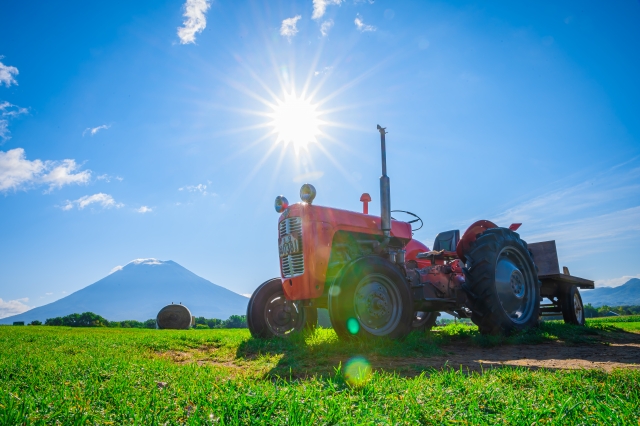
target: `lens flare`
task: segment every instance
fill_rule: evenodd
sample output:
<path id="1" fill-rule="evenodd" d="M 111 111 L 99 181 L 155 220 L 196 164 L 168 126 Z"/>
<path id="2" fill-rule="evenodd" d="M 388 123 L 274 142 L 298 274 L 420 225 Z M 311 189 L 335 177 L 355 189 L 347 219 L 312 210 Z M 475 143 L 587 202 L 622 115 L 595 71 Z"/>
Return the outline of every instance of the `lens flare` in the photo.
<path id="1" fill-rule="evenodd" d="M 351 359 L 346 363 L 345 368 L 345 372 L 344 376 L 347 383 L 352 386 L 359 386 L 365 383 L 371 375 L 372 369 L 370 363 L 363 357 L 359 356 Z"/>
<path id="2" fill-rule="evenodd" d="M 358 334 L 360 328 L 360 324 L 358 320 L 355 318 L 350 318 L 346 321 L 346 325 L 347 329 L 351 334 L 356 335 Z"/>

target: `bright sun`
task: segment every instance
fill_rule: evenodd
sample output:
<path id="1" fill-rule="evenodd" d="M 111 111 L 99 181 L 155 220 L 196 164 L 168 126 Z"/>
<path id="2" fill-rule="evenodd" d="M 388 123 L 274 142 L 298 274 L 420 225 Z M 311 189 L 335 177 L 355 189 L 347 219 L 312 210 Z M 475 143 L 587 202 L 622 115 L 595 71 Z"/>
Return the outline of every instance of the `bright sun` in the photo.
<path id="1" fill-rule="evenodd" d="M 284 100 L 280 100 L 274 108 L 271 116 L 273 120 L 271 123 L 277 136 L 277 142 L 283 142 L 285 145 L 292 144 L 297 154 L 301 148 L 307 149 L 308 143 L 317 142 L 316 138 L 320 133 L 319 127 L 321 123 L 318 113 L 315 106 L 311 104 L 310 100 L 298 97 L 293 93 L 291 94 L 285 94 Z"/>

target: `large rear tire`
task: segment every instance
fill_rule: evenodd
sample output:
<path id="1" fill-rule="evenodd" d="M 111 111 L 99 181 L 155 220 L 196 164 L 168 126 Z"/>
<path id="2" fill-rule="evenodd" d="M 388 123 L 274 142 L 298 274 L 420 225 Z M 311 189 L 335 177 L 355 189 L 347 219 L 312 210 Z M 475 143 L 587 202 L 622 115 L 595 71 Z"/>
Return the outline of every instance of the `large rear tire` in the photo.
<path id="1" fill-rule="evenodd" d="M 347 265 L 339 277 L 330 288 L 328 301 L 330 318 L 333 328 L 342 340 L 354 337 L 403 339 L 411 330 L 411 325 L 414 315 L 411 296 L 408 285 L 406 281 L 394 264 L 378 256 L 367 256 L 358 259 Z"/>
<path id="2" fill-rule="evenodd" d="M 275 278 L 265 282 L 259 286 L 253 294 L 249 302 L 247 309 L 247 324 L 251 334 L 255 338 L 287 337 L 292 333 L 299 332 L 305 327 L 307 319 L 306 311 L 299 301 L 291 301 L 287 300 L 282 289 L 282 282 L 280 278 Z"/>
<path id="3" fill-rule="evenodd" d="M 483 334 L 508 334 L 514 331 L 520 330 L 538 325 L 540 305 L 540 285 L 537 275 L 537 270 L 526 244 L 517 233 L 505 228 L 492 228 L 485 231 L 471 244 L 465 254 L 466 260 L 465 274 L 466 282 L 463 287 L 467 291 L 469 308 L 472 312 L 471 318 Z"/>
<path id="4" fill-rule="evenodd" d="M 564 322 L 570 324 L 581 326 L 585 326 L 585 319 L 583 303 L 578 288 L 574 285 L 569 288 L 565 293 L 560 296 L 560 302 L 562 310 Z"/>

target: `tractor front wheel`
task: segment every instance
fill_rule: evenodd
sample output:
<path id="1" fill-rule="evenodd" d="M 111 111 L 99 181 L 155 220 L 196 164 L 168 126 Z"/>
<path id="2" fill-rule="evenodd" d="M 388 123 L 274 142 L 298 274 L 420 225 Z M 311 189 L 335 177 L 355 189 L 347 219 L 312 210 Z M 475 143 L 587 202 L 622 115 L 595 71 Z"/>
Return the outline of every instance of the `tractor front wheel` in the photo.
<path id="1" fill-rule="evenodd" d="M 358 259 L 347 265 L 339 277 L 330 288 L 328 301 L 330 318 L 333 328 L 341 339 L 348 339 L 357 336 L 367 338 L 386 338 L 403 339 L 411 330 L 411 324 L 414 317 L 411 295 L 408 284 L 397 268 L 390 262 L 382 257 L 374 256 L 367 256 Z"/>
<path id="2" fill-rule="evenodd" d="M 537 326 L 540 306 L 540 286 L 535 265 L 525 242 L 521 240 L 518 234 L 506 228 L 493 228 L 485 231 L 470 246 L 465 256 L 466 260 L 465 274 L 466 280 L 464 287 L 468 296 L 468 303 L 472 313 L 471 318 L 482 334 L 507 334 L 530 327 Z"/>
<path id="3" fill-rule="evenodd" d="M 305 327 L 307 320 L 306 312 L 300 301 L 293 301 L 287 300 L 282 289 L 282 282 L 280 278 L 274 278 L 260 285 L 253 294 L 249 302 L 247 309 L 247 323 L 252 336 L 256 338 L 287 337 L 292 333 L 301 331 Z"/>

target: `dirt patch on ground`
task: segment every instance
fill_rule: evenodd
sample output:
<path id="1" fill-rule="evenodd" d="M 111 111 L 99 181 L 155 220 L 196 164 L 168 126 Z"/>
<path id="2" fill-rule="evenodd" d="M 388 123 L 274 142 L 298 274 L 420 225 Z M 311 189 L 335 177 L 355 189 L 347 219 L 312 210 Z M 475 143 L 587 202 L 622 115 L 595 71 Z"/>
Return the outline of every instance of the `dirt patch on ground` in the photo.
<path id="1" fill-rule="evenodd" d="M 444 355 L 425 357 L 399 357 L 361 354 L 375 370 L 391 372 L 395 372 L 403 376 L 414 376 L 431 370 L 452 369 L 468 372 L 481 372 L 488 369 L 509 366 L 533 369 L 569 370 L 584 369 L 597 369 L 609 372 L 615 369 L 633 369 L 640 370 L 640 334 L 626 333 L 618 336 L 608 336 L 607 340 L 588 344 L 573 345 L 560 341 L 537 344 L 510 344 L 488 348 L 483 348 L 465 341 L 444 345 L 440 347 Z M 277 375 L 284 372 L 297 377 L 332 374 L 338 365 L 345 366 L 352 357 L 340 356 L 331 356 L 318 359 L 302 358 L 290 353 L 284 353 L 279 362 L 271 368 L 267 365 L 255 366 L 251 359 L 219 360 L 214 359 L 210 350 L 203 348 L 193 351 L 170 351 L 156 354 L 178 364 L 196 363 L 200 365 L 227 367 L 232 375 L 239 373 Z"/>
<path id="2" fill-rule="evenodd" d="M 480 372 L 486 369 L 505 366 L 516 366 L 534 369 L 542 368 L 567 370 L 582 369 L 600 369 L 608 372 L 616 368 L 635 369 L 640 370 L 640 343 L 627 343 L 604 345 L 590 345 L 568 346 L 560 342 L 532 345 L 511 345 L 489 348 L 480 348 L 462 344 L 446 346 L 442 348 L 447 354 L 443 356 L 435 356 L 427 358 L 405 358 L 399 359 L 386 357 L 382 358 L 377 357 L 370 360 L 373 368 L 385 370 L 403 368 L 414 370 L 434 368 L 436 369 L 449 368 Z"/>

